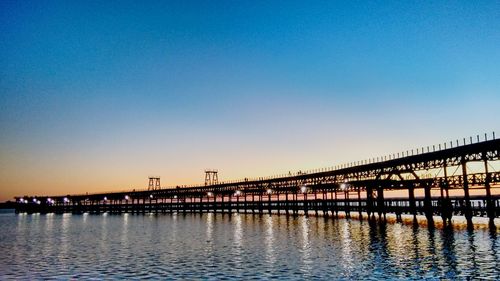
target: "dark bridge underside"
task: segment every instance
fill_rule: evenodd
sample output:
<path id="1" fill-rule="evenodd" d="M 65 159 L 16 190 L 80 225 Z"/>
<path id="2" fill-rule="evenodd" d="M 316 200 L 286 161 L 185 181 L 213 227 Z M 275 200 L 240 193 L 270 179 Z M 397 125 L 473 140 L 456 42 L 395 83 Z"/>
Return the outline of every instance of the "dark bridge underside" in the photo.
<path id="1" fill-rule="evenodd" d="M 431 221 L 435 215 L 441 216 L 445 222 L 450 221 L 453 215 L 463 215 L 471 226 L 473 216 L 484 216 L 490 218 L 490 223 L 494 225 L 494 218 L 500 216 L 500 196 L 491 194 L 500 183 L 500 172 L 490 171 L 491 163 L 500 160 L 500 140 L 491 140 L 467 145 L 414 155 L 407 154 L 399 158 L 357 165 L 340 169 L 283 177 L 248 180 L 204 186 L 78 195 L 57 196 L 17 197 L 17 202 L 23 201 L 28 203 L 18 203 L 16 208 L 18 212 L 198 212 L 218 211 L 223 212 L 279 212 L 296 214 L 300 211 L 307 213 L 312 212 L 333 213 L 344 212 L 348 215 L 352 212 L 365 213 L 369 216 L 385 217 L 385 213 L 394 213 L 399 217 L 403 214 L 423 214 Z M 483 172 L 469 174 L 467 164 L 473 162 L 481 163 Z M 444 175 L 429 177 L 418 176 L 422 171 L 440 169 Z M 399 191 L 397 199 L 383 195 L 390 191 Z M 462 171 L 459 175 L 448 175 L 449 169 Z M 471 191 L 480 191 L 481 195 L 470 195 Z M 416 196 L 416 191 L 424 194 Z M 461 195 L 452 195 L 457 192 Z"/>

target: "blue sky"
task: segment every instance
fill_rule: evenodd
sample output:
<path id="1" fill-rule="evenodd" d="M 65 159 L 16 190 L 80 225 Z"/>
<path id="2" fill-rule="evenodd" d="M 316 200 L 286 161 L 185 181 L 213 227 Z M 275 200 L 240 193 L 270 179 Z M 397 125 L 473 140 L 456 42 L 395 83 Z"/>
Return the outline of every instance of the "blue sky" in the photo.
<path id="1" fill-rule="evenodd" d="M 0 6 L 0 142 L 0 199 L 8 199 L 15 193 L 64 193 L 68 190 L 87 191 L 144 186 L 149 173 L 161 175 L 164 185 L 202 182 L 205 167 L 219 168 L 223 178 L 250 177 L 325 166 L 357 160 L 499 129 L 500 83 L 500 3 L 493 1 L 457 1 L 451 2 L 391 1 L 288 1 L 268 3 L 253 1 L 1 1 Z"/>

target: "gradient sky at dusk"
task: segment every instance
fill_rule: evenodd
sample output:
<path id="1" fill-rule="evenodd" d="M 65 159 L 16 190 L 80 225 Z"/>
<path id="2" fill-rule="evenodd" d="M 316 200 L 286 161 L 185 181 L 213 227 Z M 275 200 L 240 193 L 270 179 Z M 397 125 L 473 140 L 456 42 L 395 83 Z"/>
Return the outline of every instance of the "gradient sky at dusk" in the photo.
<path id="1" fill-rule="evenodd" d="M 5 1 L 0 1 L 0 202 L 17 195 L 65 194 L 146 187 L 148 175 L 161 175 L 163 185 L 203 183 L 203 168 L 219 168 L 221 180 L 260 176 L 330 166 L 349 161 L 354 161 L 495 130 L 500 134 L 500 1 L 456 1 L 444 2 L 422 1 L 323 1 L 277 1 L 272 3 L 253 1 Z"/>

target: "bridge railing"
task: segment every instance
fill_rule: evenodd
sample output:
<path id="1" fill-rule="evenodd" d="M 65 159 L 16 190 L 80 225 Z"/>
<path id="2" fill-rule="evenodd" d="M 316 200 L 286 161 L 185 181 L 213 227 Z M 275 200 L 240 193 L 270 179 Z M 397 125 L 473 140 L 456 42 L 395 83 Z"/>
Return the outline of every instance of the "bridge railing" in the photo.
<path id="1" fill-rule="evenodd" d="M 436 145 L 425 146 L 396 153 L 389 154 L 384 156 L 374 157 L 363 160 L 340 164 L 333 166 L 316 169 L 302 170 L 274 175 L 265 177 L 256 177 L 225 181 L 221 181 L 221 184 L 228 183 L 235 183 L 247 181 L 252 181 L 269 180 L 315 173 L 328 172 L 357 166 L 370 164 L 392 160 L 412 156 L 424 154 L 467 145 L 496 139 L 496 135 L 494 131 L 490 134 L 486 133 L 483 135 L 477 135 L 474 137 L 464 138 L 461 140 L 457 139 L 453 141 L 444 142 Z"/>

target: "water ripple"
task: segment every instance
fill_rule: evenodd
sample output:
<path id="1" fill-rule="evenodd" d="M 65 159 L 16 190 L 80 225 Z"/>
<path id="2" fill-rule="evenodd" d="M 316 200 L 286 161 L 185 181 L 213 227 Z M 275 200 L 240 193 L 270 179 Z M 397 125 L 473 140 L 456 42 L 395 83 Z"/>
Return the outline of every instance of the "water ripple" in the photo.
<path id="1" fill-rule="evenodd" d="M 324 280 L 328 279 L 347 280 L 475 279 L 500 280 L 500 239 L 498 235 L 482 229 L 471 231 L 456 229 L 431 229 L 401 224 L 382 224 L 353 220 L 336 220 L 312 217 L 294 217 L 244 214 L 232 215 L 211 214 L 121 215 L 28 215 L 0 214 L 0 280 L 55 280 L 78 279 L 103 280 L 125 279 L 214 280 L 251 280 L 274 279 L 299 280 Z"/>

